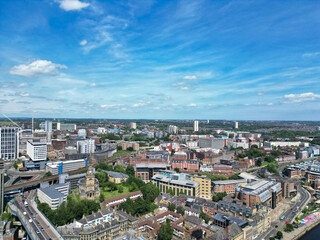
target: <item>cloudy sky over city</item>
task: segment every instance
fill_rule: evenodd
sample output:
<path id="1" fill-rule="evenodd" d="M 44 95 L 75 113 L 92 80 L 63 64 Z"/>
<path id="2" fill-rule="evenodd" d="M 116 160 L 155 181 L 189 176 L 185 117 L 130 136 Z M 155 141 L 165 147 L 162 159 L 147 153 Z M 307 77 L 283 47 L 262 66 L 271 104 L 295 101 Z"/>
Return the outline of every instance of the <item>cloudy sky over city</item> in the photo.
<path id="1" fill-rule="evenodd" d="M 11 0 L 0 2 L 0 112 L 15 117 L 34 117 L 113 118 L 185 119 L 273 120 L 320 120 L 320 12 L 319 1 L 226 1 L 188 0 L 179 1 L 65 0 Z"/>

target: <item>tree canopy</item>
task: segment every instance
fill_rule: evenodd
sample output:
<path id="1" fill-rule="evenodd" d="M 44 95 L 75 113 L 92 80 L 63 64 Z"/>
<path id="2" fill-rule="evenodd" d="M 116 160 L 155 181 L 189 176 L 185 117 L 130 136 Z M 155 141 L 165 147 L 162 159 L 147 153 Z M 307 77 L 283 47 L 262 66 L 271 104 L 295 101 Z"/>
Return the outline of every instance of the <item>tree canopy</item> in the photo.
<path id="1" fill-rule="evenodd" d="M 171 240 L 173 235 L 173 229 L 172 227 L 169 219 L 167 219 L 165 223 L 162 225 L 161 226 L 157 233 L 157 239 L 160 240 Z"/>

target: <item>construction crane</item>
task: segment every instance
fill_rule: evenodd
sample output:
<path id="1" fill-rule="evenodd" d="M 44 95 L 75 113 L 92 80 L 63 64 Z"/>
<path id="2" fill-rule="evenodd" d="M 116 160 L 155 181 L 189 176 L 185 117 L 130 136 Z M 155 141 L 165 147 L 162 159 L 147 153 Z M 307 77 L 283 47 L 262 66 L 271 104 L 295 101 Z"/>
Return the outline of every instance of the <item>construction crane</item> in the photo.
<path id="1" fill-rule="evenodd" d="M 6 115 L 2 113 L 1 114 L 16 126 L 18 127 L 20 133 L 21 131 L 22 133 L 22 128 L 16 123 L 12 120 Z"/>

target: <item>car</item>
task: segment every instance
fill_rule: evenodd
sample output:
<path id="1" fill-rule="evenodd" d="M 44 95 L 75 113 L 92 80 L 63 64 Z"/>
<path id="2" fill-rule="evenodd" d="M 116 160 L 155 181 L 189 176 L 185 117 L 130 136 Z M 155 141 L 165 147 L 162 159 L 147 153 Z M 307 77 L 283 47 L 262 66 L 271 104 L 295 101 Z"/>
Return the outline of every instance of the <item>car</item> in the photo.
<path id="1" fill-rule="evenodd" d="M 278 225 L 276 225 L 275 228 L 278 228 Z"/>
<path id="2" fill-rule="evenodd" d="M 23 215 L 26 215 L 26 212 L 23 212 Z"/>
<path id="3" fill-rule="evenodd" d="M 35 232 L 38 234 L 41 232 L 38 230 Z"/>
<path id="4" fill-rule="evenodd" d="M 281 221 L 285 219 L 285 216 L 281 216 L 280 221 L 281 219 Z"/>
<path id="5" fill-rule="evenodd" d="M 37 225 L 41 225 L 40 224 L 37 220 Z"/>
<path id="6" fill-rule="evenodd" d="M 33 215 L 33 219 L 36 219 L 35 215 Z"/>
<path id="7" fill-rule="evenodd" d="M 41 231 L 44 231 L 44 229 L 45 228 L 41 227 Z"/>
<path id="8" fill-rule="evenodd" d="M 32 221 L 31 217 L 29 220 L 30 224 Z"/>

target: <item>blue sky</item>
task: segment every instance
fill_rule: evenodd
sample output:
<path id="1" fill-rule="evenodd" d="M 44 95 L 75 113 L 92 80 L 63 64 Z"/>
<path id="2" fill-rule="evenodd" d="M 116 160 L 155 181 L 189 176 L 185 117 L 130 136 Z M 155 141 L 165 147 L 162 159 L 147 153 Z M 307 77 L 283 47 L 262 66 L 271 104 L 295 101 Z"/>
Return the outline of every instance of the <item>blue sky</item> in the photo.
<path id="1" fill-rule="evenodd" d="M 32 115 L 40 117 L 181 119 L 278 120 L 320 120 L 320 12 L 319 1 L 193 1 L 157 1 L 143 0 L 139 1 L 75 0 L 11 0 L 0 2 L 0 112 L 11 116 L 28 117 Z"/>

